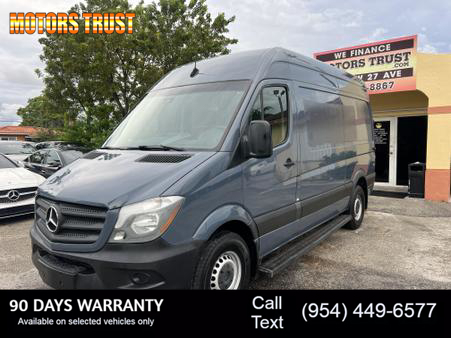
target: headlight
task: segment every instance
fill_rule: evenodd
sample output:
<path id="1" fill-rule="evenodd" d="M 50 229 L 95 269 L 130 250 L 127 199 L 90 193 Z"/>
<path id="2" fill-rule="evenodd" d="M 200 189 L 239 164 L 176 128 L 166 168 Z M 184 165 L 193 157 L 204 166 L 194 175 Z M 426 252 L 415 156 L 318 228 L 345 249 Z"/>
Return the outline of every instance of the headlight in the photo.
<path id="1" fill-rule="evenodd" d="M 150 241 L 162 235 L 168 228 L 173 221 L 185 198 L 178 196 L 171 196 L 169 197 L 161 197 L 149 199 L 141 202 L 123 206 L 120 211 L 115 227 L 109 241 L 113 243 L 118 242 L 136 243 Z"/>

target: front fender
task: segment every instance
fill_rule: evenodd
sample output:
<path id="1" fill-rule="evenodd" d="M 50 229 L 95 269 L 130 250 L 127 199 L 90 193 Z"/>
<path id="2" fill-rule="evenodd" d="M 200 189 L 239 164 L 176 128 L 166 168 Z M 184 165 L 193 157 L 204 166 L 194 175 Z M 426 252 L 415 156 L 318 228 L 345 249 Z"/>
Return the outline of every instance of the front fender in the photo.
<path id="1" fill-rule="evenodd" d="M 196 240 L 201 240 L 205 241 L 209 239 L 214 232 L 220 227 L 226 223 L 233 221 L 237 221 L 245 224 L 251 231 L 255 241 L 258 237 L 258 232 L 257 227 L 254 221 L 250 215 L 243 207 L 239 205 L 234 204 L 232 205 L 226 205 L 222 206 L 215 210 L 206 217 L 199 227 L 195 233 L 193 237 Z"/>

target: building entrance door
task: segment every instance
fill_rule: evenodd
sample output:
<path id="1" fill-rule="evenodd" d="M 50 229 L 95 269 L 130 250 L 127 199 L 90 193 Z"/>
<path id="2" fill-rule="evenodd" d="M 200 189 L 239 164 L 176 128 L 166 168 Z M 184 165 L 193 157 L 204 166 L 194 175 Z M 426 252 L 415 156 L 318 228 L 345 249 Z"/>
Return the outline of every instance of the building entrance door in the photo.
<path id="1" fill-rule="evenodd" d="M 396 168 L 397 166 L 396 184 L 407 186 L 408 184 L 408 166 L 410 163 L 419 162 L 426 163 L 427 133 L 427 123 L 428 119 L 427 116 L 410 116 L 408 117 L 398 117 L 397 122 L 397 144 L 396 148 L 397 152 Z"/>
<path id="2" fill-rule="evenodd" d="M 396 149 L 395 144 L 397 137 L 397 120 L 394 116 L 389 118 L 374 118 L 374 139 L 376 150 L 376 182 L 385 185 L 393 186 L 396 185 Z"/>

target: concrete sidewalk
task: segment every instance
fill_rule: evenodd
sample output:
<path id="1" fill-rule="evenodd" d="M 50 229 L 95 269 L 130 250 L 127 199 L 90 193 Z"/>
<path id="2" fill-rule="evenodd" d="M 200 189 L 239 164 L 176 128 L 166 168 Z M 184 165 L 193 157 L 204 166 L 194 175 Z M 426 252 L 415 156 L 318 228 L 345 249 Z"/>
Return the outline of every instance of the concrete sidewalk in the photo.
<path id="1" fill-rule="evenodd" d="M 439 202 L 435 202 L 417 198 L 391 198 L 374 196 L 370 196 L 369 205 L 369 210 L 378 212 L 389 213 L 394 215 L 420 217 L 451 217 L 451 203 Z"/>

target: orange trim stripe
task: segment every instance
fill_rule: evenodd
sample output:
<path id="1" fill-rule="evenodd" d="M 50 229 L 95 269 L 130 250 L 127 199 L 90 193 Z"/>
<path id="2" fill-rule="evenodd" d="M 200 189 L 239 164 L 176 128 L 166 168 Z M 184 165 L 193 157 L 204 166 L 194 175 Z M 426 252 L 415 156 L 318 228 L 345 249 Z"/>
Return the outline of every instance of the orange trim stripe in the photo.
<path id="1" fill-rule="evenodd" d="M 434 107 L 429 107 L 428 110 L 428 114 L 451 114 L 451 106 L 438 106 Z"/>

